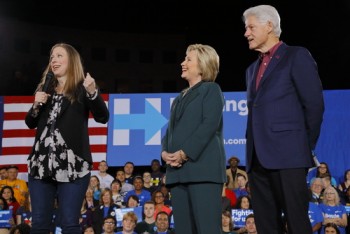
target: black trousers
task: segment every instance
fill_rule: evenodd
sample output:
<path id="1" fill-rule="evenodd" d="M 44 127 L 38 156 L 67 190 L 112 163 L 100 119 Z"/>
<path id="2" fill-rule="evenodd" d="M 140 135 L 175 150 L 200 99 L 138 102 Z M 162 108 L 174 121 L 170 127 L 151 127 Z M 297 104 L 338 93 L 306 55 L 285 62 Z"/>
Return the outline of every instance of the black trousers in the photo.
<path id="1" fill-rule="evenodd" d="M 282 169 L 274 170 L 263 168 L 255 154 L 251 171 L 248 173 L 249 183 L 251 191 L 253 212 L 254 211 L 256 227 L 259 234 L 283 234 L 287 228 L 289 234 L 312 234 L 312 228 L 309 219 L 308 214 L 309 194 L 306 181 L 306 168 L 302 168 Z"/>

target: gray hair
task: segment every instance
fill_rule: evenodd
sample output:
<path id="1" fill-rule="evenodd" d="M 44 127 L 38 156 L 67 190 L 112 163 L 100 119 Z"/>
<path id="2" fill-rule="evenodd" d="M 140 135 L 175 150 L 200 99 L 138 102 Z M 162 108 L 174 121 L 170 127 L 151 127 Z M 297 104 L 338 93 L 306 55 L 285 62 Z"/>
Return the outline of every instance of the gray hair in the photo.
<path id="1" fill-rule="evenodd" d="M 246 19 L 250 16 L 255 16 L 260 23 L 265 24 L 269 22 L 271 22 L 273 26 L 273 30 L 274 34 L 278 37 L 280 37 L 282 31 L 280 26 L 280 22 L 281 20 L 278 12 L 273 6 L 267 5 L 257 5 L 259 6 L 252 7 L 246 10 L 243 14 L 243 22 L 246 22 Z"/>

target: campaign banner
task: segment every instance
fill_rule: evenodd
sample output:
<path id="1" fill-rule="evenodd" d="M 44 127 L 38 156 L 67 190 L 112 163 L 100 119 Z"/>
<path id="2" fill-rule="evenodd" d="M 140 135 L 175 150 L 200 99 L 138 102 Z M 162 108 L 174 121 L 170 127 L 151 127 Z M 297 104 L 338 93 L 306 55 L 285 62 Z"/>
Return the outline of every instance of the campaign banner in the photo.
<path id="1" fill-rule="evenodd" d="M 179 93 L 160 93 L 156 94 L 110 94 L 109 101 L 110 119 L 108 125 L 107 162 L 109 166 L 123 166 L 125 162 L 130 161 L 137 165 L 150 165 L 153 158 L 160 159 L 161 151 L 161 140 L 166 131 L 169 119 L 171 104 Z M 245 141 L 246 118 L 248 111 L 245 96 L 245 92 L 224 92 L 225 104 L 223 109 L 224 129 L 224 143 L 227 158 L 234 155 L 241 159 L 241 164 L 245 165 Z"/>

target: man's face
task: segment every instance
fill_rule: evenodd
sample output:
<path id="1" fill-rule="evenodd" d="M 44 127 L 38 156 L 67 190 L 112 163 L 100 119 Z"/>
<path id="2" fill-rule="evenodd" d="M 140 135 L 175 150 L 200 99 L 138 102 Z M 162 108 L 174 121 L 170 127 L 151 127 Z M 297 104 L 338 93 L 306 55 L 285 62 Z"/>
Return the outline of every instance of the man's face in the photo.
<path id="1" fill-rule="evenodd" d="M 155 210 L 155 206 L 152 204 L 145 204 L 144 207 L 144 213 L 147 218 L 152 218 L 154 215 Z"/>
<path id="2" fill-rule="evenodd" d="M 230 163 L 230 167 L 233 168 L 237 168 L 238 164 L 238 161 L 235 159 L 231 159 L 229 163 Z"/>
<path id="3" fill-rule="evenodd" d="M 99 171 L 104 173 L 105 172 L 108 170 L 108 167 L 106 162 L 100 162 L 98 167 Z"/>
<path id="4" fill-rule="evenodd" d="M 134 168 L 135 167 L 131 164 L 129 163 L 124 166 L 124 171 L 126 175 L 132 175 Z"/>
<path id="5" fill-rule="evenodd" d="M 15 168 L 9 168 L 7 171 L 9 181 L 10 180 L 14 180 L 16 179 L 18 174 L 18 170 Z"/>
<path id="6" fill-rule="evenodd" d="M 105 233 L 114 233 L 115 225 L 115 220 L 110 218 L 109 218 L 105 220 L 103 226 L 103 230 L 104 228 Z"/>
<path id="7" fill-rule="evenodd" d="M 8 175 L 7 173 L 7 169 L 5 168 L 4 168 L 0 170 L 0 179 L 6 179 Z"/>
<path id="8" fill-rule="evenodd" d="M 256 233 L 257 232 L 255 224 L 254 218 L 248 218 L 246 221 L 246 227 L 248 234 Z"/>
<path id="9" fill-rule="evenodd" d="M 169 225 L 169 223 L 168 216 L 165 214 L 160 214 L 158 215 L 157 216 L 156 225 L 158 229 L 158 232 L 164 232 L 168 229 Z"/>
<path id="10" fill-rule="evenodd" d="M 152 163 L 151 167 L 152 171 L 159 171 L 160 167 L 160 166 L 159 162 L 156 161 Z"/>

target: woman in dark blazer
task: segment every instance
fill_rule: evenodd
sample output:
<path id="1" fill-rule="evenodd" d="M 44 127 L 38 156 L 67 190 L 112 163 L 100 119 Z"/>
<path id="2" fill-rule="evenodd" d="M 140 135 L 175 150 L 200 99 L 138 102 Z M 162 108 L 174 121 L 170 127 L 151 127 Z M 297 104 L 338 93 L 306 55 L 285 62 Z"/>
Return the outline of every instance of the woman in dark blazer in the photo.
<path id="1" fill-rule="evenodd" d="M 50 59 L 42 78 L 35 92 L 35 102 L 26 115 L 25 122 L 30 129 L 36 128 L 36 134 L 32 151 L 28 157 L 29 187 L 32 205 L 32 233 L 49 233 L 52 217 L 54 200 L 56 195 L 59 203 L 59 215 L 61 219 L 60 227 L 64 233 L 76 234 L 81 233 L 79 224 L 80 210 L 89 182 L 92 165 L 92 158 L 90 148 L 88 130 L 88 121 L 90 112 L 96 121 L 102 123 L 107 123 L 109 116 L 107 107 L 97 88 L 95 81 L 88 72 L 85 77 L 79 53 L 71 45 L 61 43 L 53 46 L 50 53 Z"/>
<path id="2" fill-rule="evenodd" d="M 215 50 L 207 45 L 195 44 L 188 46 L 185 59 L 182 63 L 182 78 L 188 81 L 189 87 L 183 91 L 179 95 L 172 103 L 170 119 L 166 133 L 162 140 L 162 159 L 167 163 L 166 178 L 166 184 L 171 188 L 174 219 L 176 226 L 176 232 L 184 234 L 204 234 L 221 233 L 221 197 L 223 184 L 226 180 L 225 169 L 225 154 L 223 142 L 223 119 L 222 115 L 224 104 L 224 99 L 219 85 L 214 82 L 219 70 L 219 58 Z"/>

